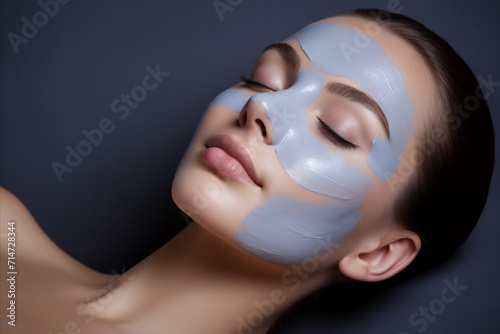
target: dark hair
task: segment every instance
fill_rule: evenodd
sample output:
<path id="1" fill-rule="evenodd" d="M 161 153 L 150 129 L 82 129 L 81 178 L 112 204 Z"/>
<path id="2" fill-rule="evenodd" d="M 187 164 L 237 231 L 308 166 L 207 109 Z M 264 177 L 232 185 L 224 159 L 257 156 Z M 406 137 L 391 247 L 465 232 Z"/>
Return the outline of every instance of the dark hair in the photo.
<path id="1" fill-rule="evenodd" d="M 421 266 L 447 255 L 463 243 L 475 227 L 486 202 L 494 163 L 494 133 L 488 106 L 478 81 L 469 67 L 447 42 L 422 24 L 401 14 L 390 13 L 379 9 L 361 9 L 339 15 L 364 18 L 377 24 L 409 43 L 421 56 L 437 84 L 438 92 L 431 92 L 442 101 L 434 105 L 429 125 L 421 133 L 417 134 L 418 159 L 415 159 L 414 172 L 405 182 L 394 204 L 394 216 L 405 228 L 415 231 L 422 240 L 422 247 L 413 266 Z"/>

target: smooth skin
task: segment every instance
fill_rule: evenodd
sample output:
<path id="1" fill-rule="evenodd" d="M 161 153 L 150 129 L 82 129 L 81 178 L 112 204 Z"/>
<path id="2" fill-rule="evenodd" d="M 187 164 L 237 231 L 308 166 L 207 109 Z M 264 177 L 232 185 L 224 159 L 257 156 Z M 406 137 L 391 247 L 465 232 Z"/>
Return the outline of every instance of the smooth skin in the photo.
<path id="1" fill-rule="evenodd" d="M 263 124 L 268 132 L 272 130 L 263 108 L 250 105 L 242 115 L 219 106 L 209 106 L 177 172 L 172 193 L 177 204 L 189 213 L 195 221 L 165 245 L 119 277 L 96 272 L 67 255 L 48 238 L 22 203 L 4 188 L 0 192 L 1 258 L 2 274 L 0 291 L 8 290 L 5 271 L 6 253 L 7 220 L 16 219 L 17 236 L 17 311 L 16 328 L 6 324 L 7 298 L 1 297 L 2 332 L 18 333 L 234 333 L 259 308 L 255 305 L 270 299 L 274 309 L 262 318 L 262 324 L 251 326 L 253 333 L 265 333 L 282 313 L 301 298 L 325 286 L 350 280 L 377 281 L 389 278 L 403 269 L 413 260 L 420 248 L 420 238 L 415 233 L 400 228 L 390 213 L 392 200 L 399 190 L 389 186 L 390 180 L 380 181 L 367 166 L 368 147 L 355 153 L 331 148 L 372 176 L 373 183 L 364 195 L 361 208 L 362 218 L 352 234 L 335 250 L 323 253 L 316 269 L 308 271 L 301 265 L 290 268 L 265 262 L 244 251 L 234 240 L 234 236 L 246 214 L 275 193 L 284 193 L 308 200 L 323 201 L 322 197 L 304 189 L 291 180 L 281 166 L 262 129 Z M 418 54 L 405 42 L 385 30 L 373 37 L 401 71 L 414 108 L 415 133 L 410 134 L 404 157 L 415 150 L 413 138 L 425 126 L 429 106 L 438 100 L 431 94 L 435 85 Z M 208 138 L 221 133 L 230 134 L 249 149 L 255 164 L 260 186 L 239 182 L 218 173 L 199 158 Z M 292 84 L 295 76 L 283 67 L 283 61 L 275 51 L 268 51 L 257 62 L 259 80 L 280 90 Z M 202 189 L 208 183 L 219 185 L 217 196 L 213 196 L 201 207 L 193 196 L 193 189 Z M 367 21 L 357 18 L 337 17 L 324 20 L 348 26 L 370 35 Z M 367 113 L 358 110 L 366 133 L 384 135 L 384 128 Z M 299 69 L 314 68 L 296 41 L 287 41 L 301 58 Z M 256 93 L 255 89 L 240 84 L 235 87 L 249 94 Z M 348 79 L 326 76 L 330 81 L 337 80 L 352 84 Z"/>

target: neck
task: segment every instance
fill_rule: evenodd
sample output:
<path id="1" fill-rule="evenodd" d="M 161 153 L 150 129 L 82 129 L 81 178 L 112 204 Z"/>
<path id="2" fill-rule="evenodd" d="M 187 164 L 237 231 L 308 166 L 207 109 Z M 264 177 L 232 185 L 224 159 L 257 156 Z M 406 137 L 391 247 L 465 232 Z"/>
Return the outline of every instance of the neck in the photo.
<path id="1" fill-rule="evenodd" d="M 154 253 L 139 263 L 121 276 L 120 283 L 107 294 L 88 304 L 98 310 L 97 317 L 125 329 L 124 332 L 144 331 L 145 326 L 153 331 L 157 328 L 161 328 L 163 332 L 188 333 L 265 333 L 282 313 L 286 309 L 306 295 L 332 282 L 335 278 L 333 273 L 308 273 L 299 266 L 288 267 L 278 266 L 261 261 L 225 243 L 195 223 L 192 223 L 177 236 Z"/>

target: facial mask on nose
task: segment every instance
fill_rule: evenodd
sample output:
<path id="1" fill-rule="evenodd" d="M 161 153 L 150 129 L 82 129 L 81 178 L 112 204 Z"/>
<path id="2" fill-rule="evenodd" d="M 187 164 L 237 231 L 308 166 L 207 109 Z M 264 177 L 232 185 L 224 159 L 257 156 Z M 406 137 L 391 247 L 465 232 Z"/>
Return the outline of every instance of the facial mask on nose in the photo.
<path id="1" fill-rule="evenodd" d="M 251 103 L 259 103 L 263 105 L 272 124 L 272 144 L 275 148 L 279 161 L 292 179 L 306 189 L 323 195 L 342 200 L 322 203 L 311 202 L 278 194 L 265 203 L 257 207 L 244 218 L 241 229 L 236 235 L 236 239 L 244 248 L 267 261 L 287 265 L 297 263 L 316 253 L 320 244 L 323 249 L 335 247 L 349 235 L 360 218 L 358 197 L 364 190 L 369 178 L 353 165 L 324 147 L 312 134 L 306 124 L 306 112 L 310 105 L 322 92 L 324 85 L 323 74 L 312 70 L 304 70 L 299 72 L 296 84 L 284 91 L 254 94 L 251 98 Z M 218 104 L 239 112 L 243 107 L 248 97 L 232 88 L 218 95 L 211 104 Z"/>
<path id="2" fill-rule="evenodd" d="M 321 73 L 311 70 L 304 70 L 299 72 L 296 83 L 288 89 L 282 91 L 256 94 L 250 98 L 251 103 L 260 103 L 265 107 L 268 117 L 272 123 L 272 145 L 276 147 L 276 152 L 283 167 L 294 181 L 309 190 L 327 196 L 345 200 L 353 198 L 362 193 L 368 181 L 367 176 L 346 160 L 334 154 L 321 144 L 311 133 L 306 124 L 306 112 L 309 106 L 320 94 L 324 85 L 324 80 Z M 215 98 L 212 104 L 218 104 L 239 112 L 244 105 L 245 95 L 233 89 L 225 91 Z"/>
<path id="3" fill-rule="evenodd" d="M 314 70 L 301 70 L 293 86 L 283 91 L 255 94 L 251 99 L 251 103 L 262 103 L 272 124 L 272 143 L 275 147 L 278 158 L 283 167 L 291 178 L 305 189 L 339 200 L 322 203 L 310 202 L 281 195 L 277 195 L 255 209 L 243 219 L 242 228 L 236 235 L 236 239 L 242 246 L 265 260 L 286 265 L 294 264 L 314 255 L 320 242 L 325 245 L 327 239 L 330 247 L 334 247 L 344 240 L 352 231 L 360 218 L 358 197 L 362 194 L 369 180 L 367 176 L 346 160 L 329 150 L 315 138 L 307 126 L 307 110 L 323 91 L 324 83 L 323 74 Z"/>
<path id="4" fill-rule="evenodd" d="M 306 112 L 311 103 L 318 97 L 324 86 L 323 75 L 315 70 L 302 70 L 293 86 L 284 91 L 256 94 L 251 98 L 265 107 L 273 128 L 273 141 L 279 161 L 292 179 L 306 189 L 331 197 L 331 202 L 315 203 L 278 194 L 253 210 L 244 218 L 241 229 L 236 233 L 236 239 L 244 248 L 267 261 L 287 265 L 295 264 L 317 255 L 317 250 L 327 244 L 329 248 L 337 247 L 352 231 L 361 218 L 359 210 L 360 196 L 366 188 L 369 178 L 348 162 L 325 148 L 312 135 L 306 125 Z M 369 166 L 383 180 L 394 172 L 406 143 L 406 135 L 411 130 L 412 120 L 411 107 L 400 72 L 374 40 L 352 29 L 334 24 L 326 23 L 307 27 L 292 37 L 299 41 L 304 51 L 314 64 L 331 75 L 347 77 L 367 91 L 386 113 L 391 134 L 390 142 L 378 136 L 373 139 L 368 159 Z M 346 57 L 341 46 L 355 41 L 359 33 L 367 44 L 357 53 Z M 233 110 L 240 111 L 244 103 L 231 92 L 226 91 L 227 97 L 239 101 Z M 218 97 L 216 103 L 227 106 L 231 104 Z"/>
<path id="5" fill-rule="evenodd" d="M 240 112 L 250 97 L 234 89 L 231 88 L 224 91 L 217 96 L 215 98 L 211 103 L 213 105 L 221 105 L 233 111 Z"/>
<path id="6" fill-rule="evenodd" d="M 353 165 L 341 157 L 334 154 L 316 139 L 307 127 L 306 114 L 307 109 L 323 90 L 324 84 L 323 75 L 317 71 L 309 70 L 301 70 L 299 74 L 297 80 L 293 86 L 283 91 L 255 94 L 251 100 L 260 102 L 266 109 L 268 118 L 272 121 L 272 143 L 276 148 L 276 152 L 282 165 L 292 179 L 306 189 L 327 196 L 345 200 L 356 197 L 362 193 L 368 181 L 367 176 Z"/>

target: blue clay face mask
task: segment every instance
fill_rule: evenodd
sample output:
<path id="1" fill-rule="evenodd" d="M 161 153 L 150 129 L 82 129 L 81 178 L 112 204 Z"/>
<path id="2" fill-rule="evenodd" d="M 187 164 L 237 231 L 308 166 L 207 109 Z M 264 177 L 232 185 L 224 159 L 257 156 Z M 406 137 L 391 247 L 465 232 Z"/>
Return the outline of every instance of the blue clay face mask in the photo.
<path id="1" fill-rule="evenodd" d="M 281 165 L 291 178 L 304 189 L 329 197 L 331 201 L 316 203 L 280 194 L 273 195 L 267 202 L 257 207 L 244 218 L 241 229 L 236 233 L 236 239 L 243 247 L 266 261 L 287 265 L 296 264 L 318 254 L 318 247 L 331 249 L 341 243 L 352 231 L 360 219 L 361 196 L 369 184 L 369 176 L 346 160 L 326 148 L 313 135 L 306 125 L 306 112 L 323 91 L 325 83 L 324 73 L 348 78 L 368 92 L 385 112 L 389 124 L 390 142 L 377 135 L 373 140 L 368 157 L 369 167 L 383 180 L 393 173 L 406 144 L 406 137 L 412 127 L 412 109 L 400 72 L 381 48 L 373 39 L 351 28 L 331 23 L 318 23 L 308 26 L 290 38 L 298 40 L 307 57 L 322 71 L 311 69 L 299 71 L 296 82 L 287 90 L 255 94 L 250 99 L 263 105 L 272 124 L 272 142 Z M 230 89 L 220 94 L 212 103 L 222 105 L 238 113 L 243 107 L 250 98 L 234 89 Z M 356 52 L 345 48 L 356 39 L 362 38 L 365 42 L 363 49 Z"/>
<path id="2" fill-rule="evenodd" d="M 320 253 L 324 253 L 336 246 L 350 234 L 361 217 L 359 210 L 359 202 L 355 200 L 342 203 L 332 201 L 323 203 L 309 202 L 291 197 L 278 195 L 270 198 L 270 200 L 255 209 L 243 219 L 243 228 L 236 234 L 236 240 L 246 249 L 266 261 L 286 265 L 291 265 L 299 263 L 310 257 L 316 256 Z"/>
<path id="3" fill-rule="evenodd" d="M 276 148 L 276 152 L 283 167 L 292 179 L 304 188 L 316 193 L 339 199 L 348 200 L 360 195 L 368 181 L 367 176 L 345 160 L 331 152 L 316 139 L 306 125 L 306 112 L 309 106 L 316 100 L 323 90 L 324 86 L 324 78 L 320 72 L 312 70 L 301 70 L 298 75 L 297 80 L 293 86 L 283 91 L 256 94 L 250 99 L 262 104 L 267 111 L 267 115 L 272 123 L 272 143 Z M 287 116 L 285 121 L 283 115 Z"/>
<path id="4" fill-rule="evenodd" d="M 403 78 L 398 69 L 375 40 L 360 32 L 345 26 L 331 23 L 316 23 L 305 28 L 294 35 L 289 39 L 297 39 L 300 43 L 301 47 L 311 61 L 323 71 L 331 75 L 347 77 L 370 94 L 383 110 L 389 123 L 390 142 L 379 136 L 374 138 L 369 156 L 369 166 L 381 179 L 385 180 L 395 171 L 406 144 L 406 138 L 412 130 L 413 115 L 411 102 L 405 87 Z"/>

